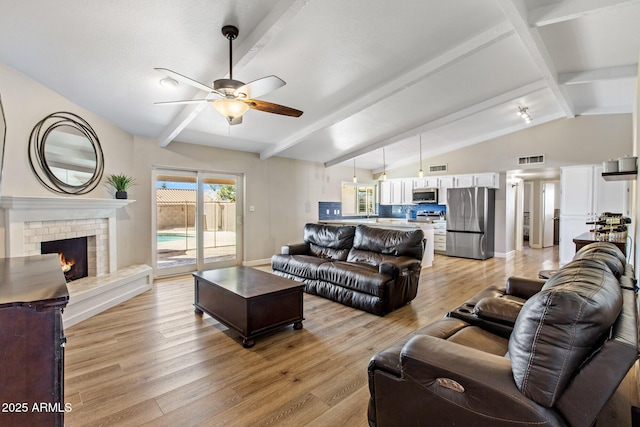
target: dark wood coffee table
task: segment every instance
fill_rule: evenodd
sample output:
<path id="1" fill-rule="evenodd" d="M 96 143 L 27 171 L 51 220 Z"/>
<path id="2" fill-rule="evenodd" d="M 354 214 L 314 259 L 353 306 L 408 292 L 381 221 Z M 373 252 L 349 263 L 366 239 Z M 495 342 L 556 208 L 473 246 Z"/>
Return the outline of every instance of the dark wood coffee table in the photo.
<path id="1" fill-rule="evenodd" d="M 290 324 L 297 330 L 302 328 L 303 312 L 303 284 L 250 267 L 239 266 L 213 270 L 199 271 L 194 274 L 195 298 L 194 307 L 197 314 L 206 313 L 240 334 L 243 339 L 243 345 L 246 349 L 254 345 L 256 336 Z"/>

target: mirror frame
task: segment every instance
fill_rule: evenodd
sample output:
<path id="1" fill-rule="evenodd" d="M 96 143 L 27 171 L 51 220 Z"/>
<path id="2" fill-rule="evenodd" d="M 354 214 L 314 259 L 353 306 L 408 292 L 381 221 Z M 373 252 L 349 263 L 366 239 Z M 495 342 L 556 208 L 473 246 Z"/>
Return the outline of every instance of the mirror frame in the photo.
<path id="1" fill-rule="evenodd" d="M 98 137 L 92 127 L 83 119 L 75 114 L 67 112 L 57 112 L 49 115 L 36 124 L 30 135 L 28 152 L 31 169 L 42 184 L 50 190 L 57 193 L 79 195 L 88 193 L 96 187 L 100 181 L 104 170 L 104 157 Z M 96 165 L 91 178 L 84 183 L 77 185 L 73 185 L 66 183 L 55 176 L 48 163 L 45 154 L 46 140 L 50 133 L 60 126 L 67 126 L 75 129 L 84 135 L 92 146 L 96 156 Z"/>

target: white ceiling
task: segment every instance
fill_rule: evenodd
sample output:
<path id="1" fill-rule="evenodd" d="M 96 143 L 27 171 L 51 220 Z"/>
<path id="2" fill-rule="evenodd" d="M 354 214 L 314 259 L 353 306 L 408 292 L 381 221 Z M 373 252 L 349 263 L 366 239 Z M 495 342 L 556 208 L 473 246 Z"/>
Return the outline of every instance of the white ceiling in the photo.
<path id="1" fill-rule="evenodd" d="M 585 114 L 631 113 L 640 45 L 640 0 L 403 0 L 135 0 L 0 0 L 0 60 L 132 134 L 156 138 L 163 147 L 173 140 L 260 153 L 261 158 L 280 156 L 323 162 L 328 166 L 351 163 L 356 156 L 358 167 L 381 171 L 384 145 L 387 170 L 417 160 L 420 133 L 424 158 L 553 120 Z M 234 78 L 246 82 L 274 74 L 286 81 L 287 85 L 259 99 L 305 111 L 299 119 L 250 110 L 241 125 L 231 126 L 208 104 L 159 106 L 153 102 L 202 98 L 206 94 L 184 84 L 172 89 L 158 85 L 163 76 L 153 68 L 167 68 L 207 84 L 228 75 L 228 42 L 219 31 L 226 23 L 238 26 L 241 33 L 233 45 Z M 528 126 L 515 113 L 518 106 L 527 106 L 534 122 Z"/>

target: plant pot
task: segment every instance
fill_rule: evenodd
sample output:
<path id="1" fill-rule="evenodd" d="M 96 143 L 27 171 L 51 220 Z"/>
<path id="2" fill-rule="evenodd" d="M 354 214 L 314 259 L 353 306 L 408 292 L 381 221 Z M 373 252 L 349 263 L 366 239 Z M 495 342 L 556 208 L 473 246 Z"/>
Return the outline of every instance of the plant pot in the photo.
<path id="1" fill-rule="evenodd" d="M 115 196 L 116 199 L 127 199 L 128 196 L 127 191 L 116 191 Z"/>

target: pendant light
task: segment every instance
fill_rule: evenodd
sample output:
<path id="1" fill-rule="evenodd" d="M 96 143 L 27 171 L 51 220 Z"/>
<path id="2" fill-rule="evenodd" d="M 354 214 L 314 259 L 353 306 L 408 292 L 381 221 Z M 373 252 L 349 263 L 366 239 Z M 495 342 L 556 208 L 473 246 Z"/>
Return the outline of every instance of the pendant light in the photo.
<path id="1" fill-rule="evenodd" d="M 385 181 L 386 181 L 387 177 L 386 172 L 386 165 L 385 154 L 385 150 L 383 146 L 382 150 L 383 158 L 383 169 L 382 180 Z"/>
<path id="2" fill-rule="evenodd" d="M 357 183 L 356 169 L 356 165 L 355 158 L 353 160 L 353 183 Z"/>
<path id="3" fill-rule="evenodd" d="M 421 136 L 421 132 L 419 135 L 419 152 L 420 168 L 418 172 L 418 176 L 419 178 L 423 178 L 424 174 L 422 164 L 422 149 Z"/>

